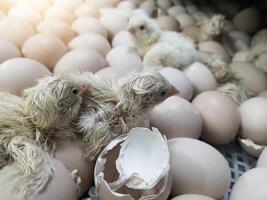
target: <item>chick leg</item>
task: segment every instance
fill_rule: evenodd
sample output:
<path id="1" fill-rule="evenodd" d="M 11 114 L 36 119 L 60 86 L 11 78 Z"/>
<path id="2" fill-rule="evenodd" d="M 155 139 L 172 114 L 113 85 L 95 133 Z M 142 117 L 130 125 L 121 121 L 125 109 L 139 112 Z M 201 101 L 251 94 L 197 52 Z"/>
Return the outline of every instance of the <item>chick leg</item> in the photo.
<path id="1" fill-rule="evenodd" d="M 8 146 L 8 151 L 14 159 L 14 163 L 16 171 L 16 176 L 9 177 L 11 182 L 12 180 L 14 186 L 16 187 L 15 190 L 22 191 L 27 195 L 29 195 L 33 193 L 40 192 L 44 189 L 54 174 L 54 170 L 52 165 L 49 159 L 49 155 L 41 148 L 35 144 L 32 140 L 24 136 L 16 136 L 11 141 Z"/>

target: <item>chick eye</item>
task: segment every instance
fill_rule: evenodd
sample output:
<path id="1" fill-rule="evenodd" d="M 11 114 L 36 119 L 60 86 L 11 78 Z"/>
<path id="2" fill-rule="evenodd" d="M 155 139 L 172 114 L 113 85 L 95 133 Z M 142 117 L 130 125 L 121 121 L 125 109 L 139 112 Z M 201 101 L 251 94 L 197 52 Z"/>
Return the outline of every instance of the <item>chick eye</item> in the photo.
<path id="1" fill-rule="evenodd" d="M 164 91 L 163 92 L 162 91 L 160 95 L 162 96 L 165 96 L 166 94 L 166 92 Z"/>
<path id="2" fill-rule="evenodd" d="M 71 90 L 72 94 L 77 95 L 79 91 L 78 88 L 74 88 Z"/>
<path id="3" fill-rule="evenodd" d="M 142 24 L 140 27 L 140 30 L 144 30 L 145 28 L 144 24 L 143 26 Z"/>

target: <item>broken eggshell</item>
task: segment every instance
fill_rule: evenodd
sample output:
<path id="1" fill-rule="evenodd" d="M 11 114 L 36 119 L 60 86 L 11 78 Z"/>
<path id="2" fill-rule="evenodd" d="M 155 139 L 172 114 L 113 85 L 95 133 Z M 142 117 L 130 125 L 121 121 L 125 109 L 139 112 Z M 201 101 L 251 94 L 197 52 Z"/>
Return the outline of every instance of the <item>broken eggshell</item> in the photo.
<path id="1" fill-rule="evenodd" d="M 169 161 L 170 157 L 166 139 L 156 128 L 152 128 L 152 130 L 145 128 L 134 128 L 126 135 L 119 136 L 110 143 L 102 152 L 96 161 L 95 174 L 95 184 L 101 200 L 131 200 L 138 199 L 161 200 L 166 200 L 168 197 L 172 183 L 169 171 L 170 167 Z"/>
<path id="2" fill-rule="evenodd" d="M 239 143 L 243 150 L 250 155 L 256 157 L 256 158 L 259 157 L 265 148 L 266 146 L 259 145 L 255 143 L 250 139 L 246 139 L 238 138 Z"/>

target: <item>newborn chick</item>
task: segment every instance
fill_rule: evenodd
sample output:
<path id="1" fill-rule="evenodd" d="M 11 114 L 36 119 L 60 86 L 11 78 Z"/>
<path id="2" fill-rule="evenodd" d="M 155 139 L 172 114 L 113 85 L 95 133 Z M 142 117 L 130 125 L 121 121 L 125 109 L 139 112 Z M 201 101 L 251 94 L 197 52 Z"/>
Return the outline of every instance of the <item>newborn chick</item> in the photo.
<path id="1" fill-rule="evenodd" d="M 0 169 L 14 161 L 17 169 L 17 176 L 11 179 L 17 183 L 23 183 L 20 188 L 28 188 L 23 191 L 27 194 L 33 192 L 40 192 L 45 186 L 53 175 L 53 167 L 49 163 L 47 159 L 47 155 L 50 150 L 54 150 L 57 142 L 63 139 L 74 137 L 74 135 L 70 129 L 70 123 L 78 114 L 82 100 L 83 89 L 81 89 L 76 85 L 68 81 L 67 77 L 47 76 L 39 81 L 37 85 L 29 89 L 25 90 L 24 94 L 22 98 L 6 93 L 0 93 Z M 40 152 L 42 149 L 43 153 Z"/>
<path id="2" fill-rule="evenodd" d="M 145 118 L 147 111 L 155 105 L 161 102 L 173 94 L 177 93 L 177 91 L 160 73 L 152 72 L 154 73 L 146 72 L 134 72 L 127 77 L 119 87 L 114 84 L 106 85 L 105 91 L 109 90 L 109 98 L 102 100 L 98 97 L 95 98 L 99 100 L 98 105 L 101 105 L 95 108 L 95 112 L 84 111 L 81 115 L 80 121 L 78 123 L 83 136 L 83 139 L 86 145 L 85 158 L 93 161 L 103 147 L 109 143 L 113 138 L 119 135 L 127 133 L 130 129 L 141 125 Z M 92 87 L 89 93 L 93 91 Z M 94 99 L 93 95 L 90 99 Z"/>
<path id="3" fill-rule="evenodd" d="M 148 67 L 156 69 L 161 68 L 165 66 L 169 66 L 174 67 L 179 69 L 183 68 L 187 66 L 196 60 L 197 55 L 197 51 L 193 41 L 189 38 L 181 34 L 175 32 L 169 31 L 163 31 L 158 23 L 153 19 L 148 16 L 140 14 L 139 15 L 135 15 L 130 18 L 129 23 L 128 30 L 135 36 L 137 43 L 137 48 L 140 55 L 144 57 L 143 60 L 144 67 Z"/>

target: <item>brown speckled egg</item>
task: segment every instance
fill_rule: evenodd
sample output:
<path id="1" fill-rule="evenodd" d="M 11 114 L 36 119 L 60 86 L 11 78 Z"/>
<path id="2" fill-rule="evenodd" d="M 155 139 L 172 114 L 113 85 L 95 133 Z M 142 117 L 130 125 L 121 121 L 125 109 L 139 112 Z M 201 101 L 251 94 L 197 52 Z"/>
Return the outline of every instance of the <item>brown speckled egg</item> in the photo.
<path id="1" fill-rule="evenodd" d="M 75 37 L 76 33 L 72 30 L 69 24 L 61 20 L 57 19 L 47 19 L 43 21 L 37 26 L 37 30 L 40 34 L 41 33 L 51 34 L 58 37 L 67 44 L 71 39 Z"/>
<path id="2" fill-rule="evenodd" d="M 4 40 L 0 40 L 0 64 L 5 61 L 12 58 L 21 57 L 21 54 L 19 50 L 16 46 L 9 42 Z"/>
<path id="3" fill-rule="evenodd" d="M 244 173 L 237 181 L 234 186 L 230 196 L 229 200 L 265 200 L 267 196 L 267 192 L 266 188 L 267 182 L 267 168 L 254 168 Z"/>
<path id="4" fill-rule="evenodd" d="M 104 56 L 110 51 L 111 47 L 107 39 L 100 35 L 95 33 L 86 33 L 88 34 L 83 34 L 76 37 L 72 40 L 70 41 L 69 45 L 68 45 L 70 49 L 93 49 L 97 51 Z"/>
<path id="5" fill-rule="evenodd" d="M 85 161 L 83 158 L 83 145 L 82 141 L 78 140 L 73 140 L 75 141 L 66 141 L 62 143 L 58 146 L 54 156 L 55 159 L 61 161 L 64 165 L 69 171 L 70 173 L 72 172 L 76 169 L 78 172 L 79 177 L 81 178 L 81 182 L 79 196 L 80 196 L 85 192 L 92 186 L 93 182 L 93 178 L 94 164 L 93 162 Z"/>
<path id="6" fill-rule="evenodd" d="M 230 67 L 232 70 L 236 75 L 237 76 L 241 78 L 241 82 L 253 93 L 256 95 L 267 88 L 267 77 L 264 72 L 259 69 L 255 67 L 255 65 L 250 63 L 244 62 L 234 62 L 230 64 Z"/>
<path id="7" fill-rule="evenodd" d="M 45 12 L 44 17 L 46 19 L 59 19 L 64 21 L 69 24 L 70 24 L 74 21 L 74 17 L 71 11 L 68 10 L 63 8 L 53 6 L 53 7 L 48 8 Z"/>
<path id="8" fill-rule="evenodd" d="M 65 73 L 75 71 L 89 71 L 94 73 L 106 67 L 106 62 L 102 55 L 96 51 L 95 50 L 77 49 L 76 49 L 71 51 L 66 54 L 59 60 L 54 69 L 54 73 Z"/>
<path id="9" fill-rule="evenodd" d="M 265 116 L 267 115 L 267 99 L 260 97 L 256 97 L 247 100 L 240 105 L 239 109 L 241 117 L 241 126 L 240 133 L 241 137 L 246 139 L 250 139 L 257 144 L 262 145 L 267 145 L 267 124 L 265 120 Z"/>
<path id="10" fill-rule="evenodd" d="M 52 71 L 55 66 L 55 65 L 60 58 L 67 52 L 67 48 L 63 41 L 61 41 L 58 37 L 48 34 L 39 34 L 31 37 L 26 41 L 25 42 L 22 49 L 22 52 L 25 57 L 34 59 L 42 63 L 48 67 Z"/>
<path id="11" fill-rule="evenodd" d="M 12 43 L 18 47 L 19 48 L 21 47 L 26 39 L 30 37 L 34 34 L 34 31 L 32 27 L 29 23 L 26 22 L 21 20 L 15 19 L 9 17 L 3 18 L 5 19 L 0 20 L 0 37 L 2 40 L 6 40 Z"/>
<path id="12" fill-rule="evenodd" d="M 96 5 L 92 3 L 91 4 L 87 3 L 85 3 L 80 5 L 75 9 L 74 14 L 76 18 L 85 17 L 93 17 L 98 18 L 100 15 L 99 11 Z"/>
<path id="13" fill-rule="evenodd" d="M 106 38 L 107 38 L 107 31 L 104 25 L 98 20 L 92 17 L 82 17 L 75 20 L 72 25 L 72 29 L 78 33 L 78 34 L 91 33 L 96 33 L 101 35 Z"/>
<path id="14" fill-rule="evenodd" d="M 184 194 L 186 195 L 181 195 L 173 198 L 170 200 L 215 200 L 211 198 L 210 197 L 197 194 Z"/>
<path id="15" fill-rule="evenodd" d="M 168 141 L 168 143 L 171 155 L 171 173 L 173 177 L 172 195 L 189 194 L 199 194 L 208 196 L 215 199 L 220 199 L 223 195 L 228 189 L 230 185 L 231 179 L 231 175 L 230 168 L 227 161 L 220 152 L 210 145 L 204 142 L 195 139 L 187 138 L 176 138 Z"/>
<path id="16" fill-rule="evenodd" d="M 191 65 L 184 70 L 185 75 L 189 78 L 192 83 L 194 87 L 195 92 L 193 93 L 198 94 L 205 91 L 212 90 L 216 90 L 217 86 L 217 82 L 212 73 L 204 64 L 196 62 Z"/>
<path id="17" fill-rule="evenodd" d="M 199 111 L 202 117 L 203 125 L 203 129 L 201 137 L 209 143 L 217 145 L 226 144 L 234 140 L 240 125 L 240 116 L 238 111 L 237 106 L 234 101 L 227 96 L 215 91 L 208 91 L 202 93 L 195 98 L 192 103 L 195 109 Z"/>
<path id="18" fill-rule="evenodd" d="M 255 8 L 249 7 L 251 8 L 247 8 L 241 11 L 234 16 L 233 21 L 234 25 L 241 31 L 247 32 L 249 33 L 253 33 L 259 30 L 261 26 L 261 17 L 259 11 Z"/>
<path id="19" fill-rule="evenodd" d="M 167 30 L 174 31 L 178 31 L 180 27 L 180 24 L 179 23 L 174 17 L 170 16 L 162 15 L 164 16 L 161 16 L 156 19 L 157 21 L 160 25 L 162 29 Z"/>
<path id="20" fill-rule="evenodd" d="M 43 65 L 37 61 L 25 58 L 14 58 L 3 62 L 0 66 L 0 90 L 3 91 L 8 91 L 13 94 L 20 95 L 21 95 L 22 91 L 28 87 L 32 87 L 33 86 L 37 83 L 37 79 L 39 79 L 50 73 L 48 69 Z"/>
<path id="21" fill-rule="evenodd" d="M 151 125 L 152 127 L 156 127 L 160 130 L 162 134 L 166 135 L 167 138 L 186 137 L 194 138 L 198 139 L 201 133 L 202 123 L 201 116 L 197 110 L 193 107 L 191 103 L 181 97 L 175 96 L 170 97 L 160 104 L 154 107 L 149 113 Z"/>

